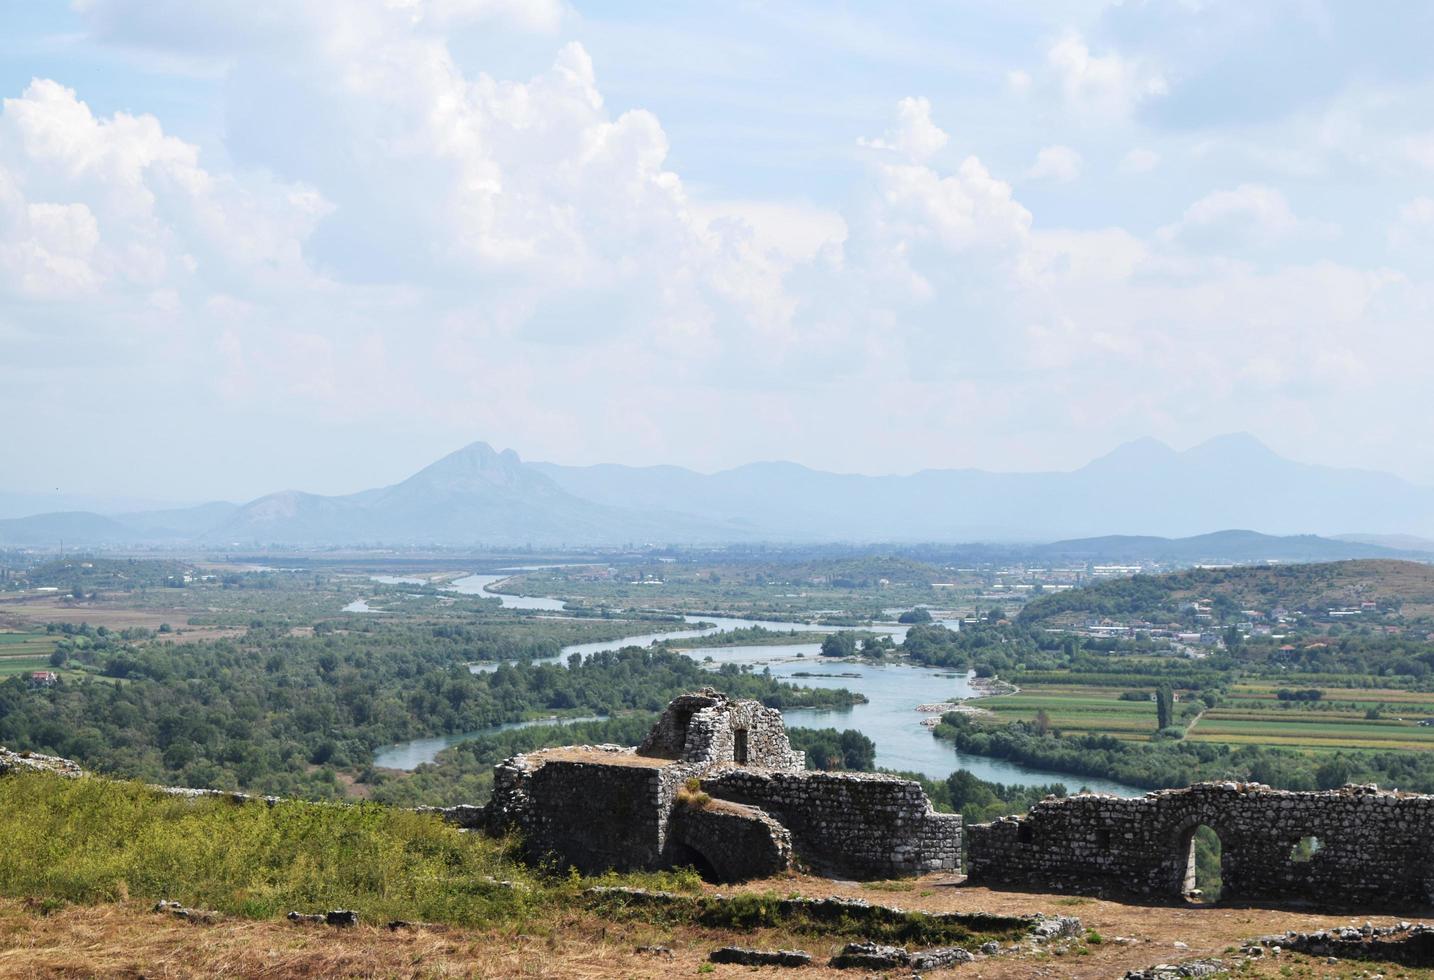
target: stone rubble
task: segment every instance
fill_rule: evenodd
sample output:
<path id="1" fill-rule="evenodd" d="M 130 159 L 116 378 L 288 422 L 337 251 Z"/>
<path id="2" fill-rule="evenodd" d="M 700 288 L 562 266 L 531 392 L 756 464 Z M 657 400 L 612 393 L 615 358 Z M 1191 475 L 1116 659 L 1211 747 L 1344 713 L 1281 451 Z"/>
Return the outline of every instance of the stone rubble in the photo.
<path id="1" fill-rule="evenodd" d="M 165 913 L 184 920 L 207 924 L 215 922 L 222 918 L 221 913 L 213 910 L 203 910 L 187 908 L 177 901 L 161 900 L 154 907 L 153 911 L 157 913 Z"/>
<path id="2" fill-rule="evenodd" d="M 85 775 L 85 771 L 76 763 L 68 759 L 24 751 L 15 753 L 0 745 L 0 776 L 15 772 L 47 772 L 70 778 Z"/>
<path id="3" fill-rule="evenodd" d="M 1123 980 L 1184 980 L 1188 978 L 1211 977 L 1229 970 L 1230 966 L 1217 959 L 1207 959 L 1178 964 L 1161 964 L 1141 970 L 1127 972 Z"/>
<path id="4" fill-rule="evenodd" d="M 357 911 L 341 909 L 320 913 L 308 914 L 292 911 L 287 914 L 287 919 L 296 924 L 307 924 L 328 925 L 340 928 L 347 928 L 357 926 L 360 920 Z"/>
<path id="5" fill-rule="evenodd" d="M 812 965 L 812 958 L 809 953 L 799 950 L 770 950 L 728 946 L 716 949 L 709 956 L 709 960 L 715 963 L 758 966 L 801 967 Z"/>
<path id="6" fill-rule="evenodd" d="M 1401 922 L 1387 927 L 1375 927 L 1369 922 L 1360 927 L 1344 927 L 1306 933 L 1290 932 L 1280 935 L 1262 937 L 1252 942 L 1251 953 L 1264 949 L 1273 951 L 1287 949 L 1311 955 L 1355 960 L 1388 962 L 1413 967 L 1434 967 L 1434 926 Z"/>

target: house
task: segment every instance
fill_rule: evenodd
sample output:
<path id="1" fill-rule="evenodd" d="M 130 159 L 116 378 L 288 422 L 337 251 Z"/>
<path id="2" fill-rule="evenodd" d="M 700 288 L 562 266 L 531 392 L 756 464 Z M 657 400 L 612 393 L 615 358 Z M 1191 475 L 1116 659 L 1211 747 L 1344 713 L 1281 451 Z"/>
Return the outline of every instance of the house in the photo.
<path id="1" fill-rule="evenodd" d="M 51 686 L 57 683 L 59 679 L 58 675 L 52 671 L 34 671 L 29 676 L 29 682 L 32 686 L 41 687 L 46 687 Z"/>

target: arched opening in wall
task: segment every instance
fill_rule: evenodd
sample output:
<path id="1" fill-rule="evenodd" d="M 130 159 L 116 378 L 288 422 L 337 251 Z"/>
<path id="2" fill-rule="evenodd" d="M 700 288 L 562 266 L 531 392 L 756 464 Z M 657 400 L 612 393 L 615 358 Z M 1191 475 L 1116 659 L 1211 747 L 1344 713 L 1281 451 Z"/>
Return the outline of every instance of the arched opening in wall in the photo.
<path id="1" fill-rule="evenodd" d="M 1220 899 L 1223 887 L 1223 846 L 1218 834 L 1207 825 L 1200 824 L 1187 831 L 1182 839 L 1185 870 L 1182 886 L 1182 894 L 1189 901 L 1196 903 L 1213 903 Z"/>
<path id="2" fill-rule="evenodd" d="M 1310 835 L 1301 838 L 1295 843 L 1289 855 L 1289 859 L 1292 863 L 1301 864 L 1308 864 L 1323 847 L 1322 841 L 1317 837 Z"/>
<path id="3" fill-rule="evenodd" d="M 710 883 L 724 883 L 724 878 L 709 859 L 698 850 L 684 843 L 674 842 L 671 846 L 671 864 L 674 869 L 679 869 L 689 867 L 696 871 L 703 880 Z"/>
<path id="4" fill-rule="evenodd" d="M 748 730 L 744 729 L 736 729 L 734 732 L 733 751 L 734 762 L 739 765 L 745 765 L 748 761 Z"/>

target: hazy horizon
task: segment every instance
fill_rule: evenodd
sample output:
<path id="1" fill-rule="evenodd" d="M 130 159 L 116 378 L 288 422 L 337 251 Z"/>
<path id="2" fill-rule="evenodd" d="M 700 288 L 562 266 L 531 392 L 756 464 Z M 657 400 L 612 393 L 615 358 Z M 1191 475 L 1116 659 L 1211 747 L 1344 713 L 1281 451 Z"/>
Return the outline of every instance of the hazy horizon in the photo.
<path id="1" fill-rule="evenodd" d="M 1251 433 L 1221 433 L 1188 446 L 1174 446 L 1152 437 L 1142 437 L 1119 444 L 1067 469 L 1000 469 L 980 465 L 979 461 L 969 461 L 967 465 L 895 471 L 869 470 L 826 470 L 785 459 L 754 459 L 719 469 L 703 469 L 658 461 L 650 463 L 627 463 L 620 460 L 600 460 L 589 463 L 575 463 L 560 459 L 536 459 L 524 453 L 520 448 L 485 439 L 477 439 L 377 483 L 343 488 L 328 493 L 295 484 L 278 484 L 248 496 L 217 494 L 187 499 L 144 494 L 124 495 L 106 494 L 102 486 L 54 491 L 16 486 L 0 485 L 0 504 L 7 497 L 45 498 L 52 495 L 57 499 L 77 501 L 82 505 L 73 508 L 114 513 L 133 513 L 169 507 L 186 507 L 215 502 L 243 503 L 270 494 L 290 491 L 335 496 L 342 496 L 399 483 L 426 467 L 475 446 L 486 445 L 496 453 L 514 452 L 524 463 L 549 464 L 565 467 L 616 466 L 633 469 L 645 469 L 671 467 L 707 476 L 763 465 L 795 464 L 818 473 L 859 477 L 910 477 L 921 473 L 971 470 L 999 475 L 1056 474 L 1076 472 L 1115 453 L 1149 444 L 1178 455 L 1213 445 L 1249 443 L 1277 456 L 1273 449 Z M 1383 471 L 1281 457 L 1286 462 L 1376 473 Z M 1426 486 L 1415 481 L 1407 481 L 1415 487 Z M 65 505 L 51 510 L 72 509 Z M 9 516 L 26 516 L 17 512 Z"/>
<path id="2" fill-rule="evenodd" d="M 999 472 L 1067 471 L 1142 436 L 1185 449 L 1227 432 L 1250 432 L 1287 459 L 1385 472 L 1434 487 L 1434 422 L 1421 405 L 1434 349 L 1427 313 L 1434 307 L 1434 66 L 1420 46 L 1434 26 L 1434 7 L 1343 2 L 988 4 L 662 6 L 636 9 L 597 0 L 311 0 L 257 3 L 100 0 L 60 4 L 0 3 L 0 389 L 9 419 L 1 490 L 187 501 L 249 499 L 286 487 L 330 495 L 390 484 L 476 438 L 564 464 L 679 465 L 706 473 L 771 459 L 837 472 L 894 473 L 974 467 Z"/>

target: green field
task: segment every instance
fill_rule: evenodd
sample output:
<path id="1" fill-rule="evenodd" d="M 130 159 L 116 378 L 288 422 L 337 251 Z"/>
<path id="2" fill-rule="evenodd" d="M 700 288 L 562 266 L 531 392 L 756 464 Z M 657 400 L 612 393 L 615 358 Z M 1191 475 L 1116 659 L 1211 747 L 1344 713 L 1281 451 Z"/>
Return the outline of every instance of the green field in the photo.
<path id="1" fill-rule="evenodd" d="M 1034 721 L 1038 713 L 1044 711 L 1051 727 L 1070 734 L 1107 734 L 1124 739 L 1145 740 L 1154 733 L 1156 726 L 1156 708 L 1152 701 L 1124 701 L 1119 699 L 1120 690 L 1108 687 L 1058 686 L 1039 685 L 1013 695 L 990 698 L 977 702 L 979 707 L 995 712 L 1001 722 Z"/>
<path id="2" fill-rule="evenodd" d="M 43 633 L 0 633 L 0 679 L 19 674 L 23 675 L 34 671 L 50 669 L 49 659 L 55 645 L 55 638 Z"/>
<path id="3" fill-rule="evenodd" d="M 1186 740 L 1237 745 L 1278 746 L 1312 751 L 1363 750 L 1434 751 L 1434 727 L 1419 726 L 1420 719 L 1434 718 L 1434 693 L 1397 688 L 1349 688 L 1347 678 L 1336 686 L 1255 681 L 1232 685 L 1222 703 L 1194 717 L 1194 706 L 1182 699 L 1176 706 L 1176 722 L 1188 725 Z M 1026 683 L 1019 694 L 982 699 L 978 706 L 994 713 L 999 723 L 1033 722 L 1042 711 L 1051 729 L 1068 734 L 1102 734 L 1129 741 L 1148 741 L 1157 728 L 1154 702 L 1120 700 L 1121 690 L 1102 675 L 1091 684 L 1074 683 L 1075 674 L 1065 683 L 1049 683 L 1052 675 L 1045 673 L 1039 683 Z M 1316 701 L 1280 700 L 1278 692 L 1285 688 L 1319 689 L 1322 697 Z M 1144 686 L 1132 675 L 1127 689 L 1140 690 Z"/>

